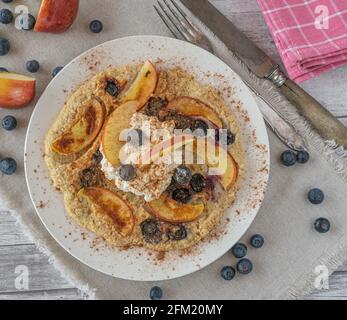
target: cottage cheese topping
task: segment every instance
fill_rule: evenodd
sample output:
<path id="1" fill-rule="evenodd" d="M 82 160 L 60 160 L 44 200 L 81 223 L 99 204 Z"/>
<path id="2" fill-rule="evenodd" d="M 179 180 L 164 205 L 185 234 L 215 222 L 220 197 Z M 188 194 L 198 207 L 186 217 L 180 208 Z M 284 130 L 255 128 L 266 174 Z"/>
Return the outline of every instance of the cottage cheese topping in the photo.
<path id="1" fill-rule="evenodd" d="M 142 146 L 138 146 L 137 144 L 127 143 L 122 150 L 122 155 L 123 163 L 133 164 L 136 169 L 136 178 L 131 181 L 123 181 L 119 175 L 118 169 L 110 164 L 104 155 L 101 165 L 103 171 L 108 179 L 115 181 L 115 185 L 119 190 L 132 193 L 138 196 L 143 196 L 145 201 L 149 202 L 153 200 L 158 199 L 171 183 L 173 173 L 178 165 L 172 162 L 170 155 L 166 160 L 165 158 L 159 163 L 154 163 L 143 165 L 137 163 L 139 156 L 161 142 L 169 139 L 173 137 L 175 125 L 173 121 L 160 122 L 156 117 L 149 117 L 141 113 L 135 113 L 130 121 L 131 129 L 140 129 L 143 135 L 143 140 L 148 141 Z"/>

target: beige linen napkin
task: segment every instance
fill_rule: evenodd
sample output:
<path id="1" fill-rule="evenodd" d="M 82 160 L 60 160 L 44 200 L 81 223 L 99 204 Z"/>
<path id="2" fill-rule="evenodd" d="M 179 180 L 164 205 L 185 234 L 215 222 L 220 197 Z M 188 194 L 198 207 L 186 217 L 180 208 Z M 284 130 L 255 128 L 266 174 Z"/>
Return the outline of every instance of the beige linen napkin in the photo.
<path id="1" fill-rule="evenodd" d="M 286 168 L 279 163 L 279 156 L 285 148 L 269 131 L 272 157 L 272 169 L 269 187 L 262 209 L 243 241 L 248 242 L 250 236 L 257 232 L 265 236 L 266 244 L 261 250 L 249 249 L 249 257 L 254 263 L 254 272 L 247 276 L 237 276 L 231 283 L 223 281 L 218 274 L 224 265 L 236 264 L 230 253 L 208 267 L 196 273 L 183 278 L 159 283 L 167 299 L 248 299 L 297 298 L 311 290 L 316 276 L 314 272 L 317 265 L 326 265 L 331 273 L 347 256 L 347 211 L 347 192 L 346 183 L 336 172 L 346 173 L 343 160 L 312 133 L 305 123 L 273 89 L 270 84 L 259 81 L 247 73 L 241 64 L 210 34 L 218 55 L 255 86 L 271 95 L 273 103 L 286 108 L 286 114 L 311 144 L 310 152 L 313 159 L 307 164 Z M 74 25 L 67 33 L 60 35 L 40 34 L 18 31 L 11 27 L 1 26 L 0 33 L 11 41 L 12 51 L 8 56 L 0 57 L 0 65 L 16 72 L 25 73 L 25 62 L 30 59 L 37 59 L 43 67 L 37 75 L 38 85 L 37 99 L 51 79 L 51 70 L 58 65 L 63 65 L 87 49 L 108 40 L 127 35 L 146 34 L 169 35 L 166 29 L 152 8 L 153 0 L 82 0 L 78 18 Z M 104 275 L 91 269 L 77 261 L 62 249 L 47 232 L 39 220 L 31 203 L 25 183 L 23 167 L 23 150 L 25 134 L 30 115 L 35 103 L 25 109 L 13 111 L 0 109 L 0 117 L 10 114 L 16 115 L 20 126 L 13 132 L 0 131 L 0 157 L 14 157 L 18 163 L 18 172 L 12 176 L 0 176 L 0 207 L 10 209 L 21 223 L 26 232 L 35 241 L 39 248 L 48 254 L 53 264 L 89 298 L 122 299 L 147 299 L 149 289 L 154 283 L 142 283 L 121 280 Z M 321 206 L 314 206 L 307 201 L 307 191 L 313 187 L 319 187 L 326 192 L 326 200 Z M 319 234 L 312 228 L 314 220 L 322 216 L 329 218 L 332 224 L 331 233 L 323 235 Z M 88 29 L 88 24 L 93 19 L 101 19 L 104 23 L 104 30 L 100 35 L 92 34 Z M 38 1 L 23 1 L 36 16 L 38 7 Z M 338 150 L 339 155 L 343 156 L 342 151 Z M 47 113 L 51 106 L 47 105 Z"/>

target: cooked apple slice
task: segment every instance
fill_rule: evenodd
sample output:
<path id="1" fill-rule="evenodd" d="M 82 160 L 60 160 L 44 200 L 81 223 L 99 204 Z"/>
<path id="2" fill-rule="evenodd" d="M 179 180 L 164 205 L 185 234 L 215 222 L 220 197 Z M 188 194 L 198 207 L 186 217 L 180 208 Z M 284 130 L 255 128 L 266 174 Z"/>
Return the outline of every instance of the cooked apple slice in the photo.
<path id="1" fill-rule="evenodd" d="M 102 149 L 105 156 L 108 162 L 114 166 L 117 167 L 121 165 L 120 154 L 122 148 L 125 144 L 125 142 L 120 140 L 121 135 L 123 131 L 130 128 L 130 122 L 131 118 L 136 112 L 138 108 L 139 104 L 137 101 L 130 101 L 123 104 L 116 109 L 110 116 L 107 121 L 102 138 Z"/>
<path id="2" fill-rule="evenodd" d="M 181 134 L 183 135 L 178 135 L 164 141 L 158 144 L 142 155 L 140 163 L 145 164 L 149 164 L 156 161 L 161 158 L 173 153 L 179 149 L 189 144 L 193 143 L 195 139 L 193 135 L 189 134 Z"/>
<path id="3" fill-rule="evenodd" d="M 198 117 L 203 118 L 209 121 L 217 127 L 219 128 L 223 128 L 223 122 L 215 111 L 206 104 L 200 100 L 188 97 L 180 97 L 170 101 L 166 109 L 170 111 L 175 111 L 189 117 Z"/>
<path id="4" fill-rule="evenodd" d="M 197 139 L 197 147 L 196 154 L 198 159 L 209 166 L 209 175 L 213 176 L 217 176 L 219 181 L 225 190 L 229 190 L 235 183 L 237 179 L 238 175 L 238 166 L 231 154 L 225 149 L 219 145 L 215 143 L 215 141 L 208 139 Z M 201 155 L 205 154 L 205 158 L 202 159 Z"/>
<path id="5" fill-rule="evenodd" d="M 95 207 L 96 213 L 101 215 L 105 215 L 110 218 L 112 222 L 118 233 L 125 237 L 132 233 L 135 221 L 132 209 L 126 201 L 121 198 L 115 193 L 106 189 L 100 188 L 93 187 L 89 188 L 86 188 L 79 191 L 78 196 L 86 199 L 89 203 Z"/>
<path id="6" fill-rule="evenodd" d="M 32 78 L 18 74 L 12 73 L 2 72 L 0 75 L 0 107 L 9 109 L 14 108 L 19 108 L 23 107 L 27 105 L 32 101 L 35 96 L 36 80 Z"/>
<path id="7" fill-rule="evenodd" d="M 66 0 L 62 1 L 50 0 L 43 0 L 42 2 L 34 29 L 35 32 L 61 33 L 65 31 L 72 25 L 76 18 L 78 12 L 79 4 L 79 0 Z"/>
<path id="8" fill-rule="evenodd" d="M 81 151 L 90 145 L 96 138 L 100 132 L 104 123 L 105 117 L 105 113 L 104 106 L 100 104 L 100 102 L 95 99 L 86 102 L 82 107 L 84 110 L 83 114 L 80 119 L 65 132 L 55 140 L 52 144 L 52 150 L 62 155 L 68 155 L 75 154 Z"/>
<path id="9" fill-rule="evenodd" d="M 160 199 L 149 202 L 146 207 L 150 213 L 154 215 L 161 220 L 172 223 L 186 223 L 194 221 L 200 217 L 204 213 L 205 206 L 203 203 L 193 204 L 181 204 L 175 201 L 166 195 L 162 195 Z"/>
<path id="10" fill-rule="evenodd" d="M 122 100 L 122 103 L 135 100 L 139 102 L 139 109 L 141 109 L 147 102 L 156 89 L 158 78 L 157 72 L 155 67 L 148 59 L 142 67 L 134 82 L 133 82 L 131 86 L 125 94 Z"/>

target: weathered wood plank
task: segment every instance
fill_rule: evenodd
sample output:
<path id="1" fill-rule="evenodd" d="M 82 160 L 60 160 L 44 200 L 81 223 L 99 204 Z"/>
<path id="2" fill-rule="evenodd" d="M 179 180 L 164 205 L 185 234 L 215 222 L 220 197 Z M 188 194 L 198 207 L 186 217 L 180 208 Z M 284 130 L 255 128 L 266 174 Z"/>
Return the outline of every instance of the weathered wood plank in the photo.
<path id="1" fill-rule="evenodd" d="M 77 289 L 60 289 L 56 290 L 36 291 L 13 292 L 3 293 L 5 294 L 0 293 L 0 300 L 82 300 L 82 297 Z"/>
<path id="2" fill-rule="evenodd" d="M 11 245 L 12 245 L 30 244 L 30 241 L 25 236 L 21 230 L 16 224 L 15 218 L 9 213 L 7 212 L 0 212 L 0 246 Z"/>

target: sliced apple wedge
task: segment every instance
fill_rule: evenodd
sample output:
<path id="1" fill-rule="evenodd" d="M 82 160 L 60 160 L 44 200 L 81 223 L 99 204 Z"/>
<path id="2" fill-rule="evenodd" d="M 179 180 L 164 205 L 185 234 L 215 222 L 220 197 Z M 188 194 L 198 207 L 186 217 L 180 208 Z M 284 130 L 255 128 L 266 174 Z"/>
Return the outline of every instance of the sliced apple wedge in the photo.
<path id="1" fill-rule="evenodd" d="M 65 132 L 55 140 L 52 144 L 52 150 L 57 153 L 63 155 L 68 155 L 75 154 L 81 151 L 90 145 L 96 138 L 100 132 L 104 123 L 105 117 L 105 113 L 104 106 L 100 104 L 99 100 L 93 99 L 86 102 L 82 107 L 84 110 L 83 114 L 80 119 Z"/>
<path id="2" fill-rule="evenodd" d="M 122 132 L 130 128 L 130 122 L 131 118 L 136 112 L 138 110 L 139 104 L 137 101 L 130 101 L 123 104 L 114 111 L 110 116 L 107 121 L 102 138 L 102 149 L 105 156 L 109 163 L 116 167 L 121 166 L 120 154 L 121 150 L 125 143 L 126 142 L 121 141 L 120 138 Z"/>
<path id="3" fill-rule="evenodd" d="M 0 75 L 0 107 L 9 109 L 20 108 L 24 107 L 32 101 L 35 96 L 36 80 L 32 78 L 18 74 L 13 73 L 1 72 Z"/>
<path id="4" fill-rule="evenodd" d="M 114 226 L 119 234 L 125 237 L 131 234 L 133 230 L 135 221 L 132 209 L 126 201 L 121 198 L 115 193 L 106 189 L 100 188 L 93 188 L 86 188 L 79 191 L 78 196 L 87 200 L 90 204 L 94 206 L 97 214 L 104 215 L 110 218 Z"/>
<path id="5" fill-rule="evenodd" d="M 79 0 L 65 0 L 61 1 L 51 0 L 43 0 L 42 2 L 34 29 L 35 32 L 61 33 L 65 31 L 72 25 L 76 18 L 78 12 L 79 4 Z"/>
<path id="6" fill-rule="evenodd" d="M 206 104 L 200 100 L 188 97 L 180 97 L 170 101 L 166 109 L 170 111 L 175 111 L 189 117 L 198 117 L 203 118 L 209 121 L 213 124 L 218 128 L 223 128 L 223 122 L 215 111 Z"/>
<path id="7" fill-rule="evenodd" d="M 195 151 L 200 164 L 202 161 L 209 166 L 209 170 L 208 174 L 212 176 L 216 176 L 221 184 L 225 190 L 229 190 L 235 183 L 238 177 L 238 166 L 231 154 L 225 149 L 219 145 L 215 143 L 215 141 L 208 139 L 198 139 L 196 145 L 197 149 Z M 205 158 L 201 158 L 203 154 L 205 154 Z"/>
<path id="8" fill-rule="evenodd" d="M 123 103 L 130 101 L 134 101 L 135 100 L 139 102 L 139 109 L 141 109 L 147 102 L 156 89 L 158 80 L 158 75 L 155 67 L 149 60 L 145 62 L 135 80 L 125 94 L 122 100 Z"/>
<path id="9" fill-rule="evenodd" d="M 205 206 L 203 203 L 195 204 L 181 204 L 173 200 L 167 195 L 163 195 L 160 199 L 152 201 L 147 204 L 146 209 L 152 214 L 161 220 L 172 223 L 186 223 L 194 221 L 200 217 L 204 213 Z"/>

